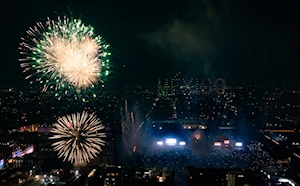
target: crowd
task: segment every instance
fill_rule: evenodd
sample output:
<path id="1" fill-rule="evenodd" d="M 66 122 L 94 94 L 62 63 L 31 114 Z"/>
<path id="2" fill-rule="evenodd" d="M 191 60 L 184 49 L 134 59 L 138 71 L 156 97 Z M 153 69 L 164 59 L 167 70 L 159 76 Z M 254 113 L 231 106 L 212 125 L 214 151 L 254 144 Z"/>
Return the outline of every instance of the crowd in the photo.
<path id="1" fill-rule="evenodd" d="M 270 155 L 267 151 L 264 150 L 264 145 L 260 142 L 252 142 L 247 146 L 251 153 L 256 157 L 253 162 L 253 167 L 254 169 L 258 169 L 262 167 L 264 167 L 271 166 L 276 164 L 276 161 Z"/>
<path id="2" fill-rule="evenodd" d="M 228 148 L 210 147 L 206 146 L 188 147 L 188 146 L 181 148 L 175 147 L 169 148 L 165 148 L 153 147 L 148 149 L 146 153 L 141 156 L 142 162 L 145 167 L 152 167 L 174 169 L 175 171 L 175 177 L 178 185 L 186 185 L 187 177 L 187 166 L 193 166 L 199 168 L 224 169 L 222 168 L 230 169 L 237 168 L 248 169 L 252 169 L 254 170 L 263 167 L 271 165 L 275 162 L 266 151 L 263 151 L 260 147 L 261 144 L 257 143 L 249 145 L 243 149 Z"/>

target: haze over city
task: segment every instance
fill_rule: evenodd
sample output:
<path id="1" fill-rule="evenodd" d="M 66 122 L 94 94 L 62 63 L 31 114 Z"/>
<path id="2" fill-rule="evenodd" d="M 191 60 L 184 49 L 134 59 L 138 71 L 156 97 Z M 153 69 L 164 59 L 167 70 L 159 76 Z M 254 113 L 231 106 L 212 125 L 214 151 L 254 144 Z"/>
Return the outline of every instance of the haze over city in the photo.
<path id="1" fill-rule="evenodd" d="M 170 185 L 175 186 L 214 185 L 240 186 L 245 185 L 298 185 L 300 181 L 299 163 L 300 157 L 300 89 L 298 81 L 299 57 L 298 51 L 299 33 L 299 2 L 290 0 L 286 1 L 191 0 L 187 1 L 81 1 L 73 0 L 45 2 L 30 0 L 6 2 L 2 9 L 2 62 L 0 72 L 0 185 L 68 185 L 89 185 Z"/>

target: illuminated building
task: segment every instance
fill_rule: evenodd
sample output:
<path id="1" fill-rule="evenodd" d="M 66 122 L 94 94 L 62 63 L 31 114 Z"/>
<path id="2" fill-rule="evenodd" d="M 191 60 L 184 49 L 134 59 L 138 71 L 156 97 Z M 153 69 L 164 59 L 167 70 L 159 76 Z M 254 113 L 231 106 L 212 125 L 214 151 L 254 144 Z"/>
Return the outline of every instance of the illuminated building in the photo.
<path id="1" fill-rule="evenodd" d="M 174 171 L 166 169 L 162 170 L 150 169 L 132 169 L 124 167 L 118 166 L 107 166 L 105 167 L 101 167 L 97 169 L 93 169 L 88 175 L 88 181 L 87 179 L 88 186 L 92 186 L 101 185 L 106 186 L 137 185 L 141 185 L 154 186 L 158 185 L 167 186 L 174 186 Z"/>
<path id="2" fill-rule="evenodd" d="M 236 186 L 257 185 L 265 185 L 265 182 L 257 176 L 257 172 L 255 172 L 251 170 L 246 170 L 224 169 L 199 169 L 192 167 L 188 167 L 188 186 L 200 186 L 213 185 Z"/>

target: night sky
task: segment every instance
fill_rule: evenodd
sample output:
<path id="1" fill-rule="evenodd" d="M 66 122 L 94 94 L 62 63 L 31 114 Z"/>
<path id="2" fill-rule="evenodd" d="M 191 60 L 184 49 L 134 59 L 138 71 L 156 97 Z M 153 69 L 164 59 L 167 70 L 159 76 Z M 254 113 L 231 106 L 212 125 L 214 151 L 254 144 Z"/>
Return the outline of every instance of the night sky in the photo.
<path id="1" fill-rule="evenodd" d="M 237 85 L 259 84 L 270 85 L 282 85 L 299 86 L 299 54 L 300 31 L 299 16 L 300 18 L 299 1 L 295 0 L 276 1 L 266 0 L 190 0 L 183 1 L 175 0 L 152 0 L 134 1 L 112 0 L 107 1 L 99 0 L 95 1 L 59 0 L 44 1 L 32 0 L 26 1 L 6 1 L 6 5 L 2 4 L 1 19 L 2 52 L 1 63 L 1 86 L 18 86 L 29 84 L 24 79 L 18 60 L 20 57 L 18 49 L 20 38 L 26 36 L 27 27 L 34 26 L 36 22 L 45 20 L 47 16 L 55 20 L 58 15 L 72 12 L 74 17 L 81 17 L 86 24 L 90 24 L 95 27 L 95 32 L 104 37 L 111 46 L 116 79 L 122 84 L 151 84 L 156 82 L 157 78 L 171 77 L 180 70 L 186 77 L 213 78 L 223 77 L 228 84 Z"/>

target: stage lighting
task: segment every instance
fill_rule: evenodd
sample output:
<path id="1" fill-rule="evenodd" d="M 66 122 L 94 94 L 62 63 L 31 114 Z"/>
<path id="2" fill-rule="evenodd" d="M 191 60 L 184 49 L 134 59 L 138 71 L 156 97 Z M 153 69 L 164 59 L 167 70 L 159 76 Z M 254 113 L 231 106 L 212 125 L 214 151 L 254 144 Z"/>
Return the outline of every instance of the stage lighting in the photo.
<path id="1" fill-rule="evenodd" d="M 163 141 L 157 141 L 157 145 L 163 145 Z"/>
<path id="2" fill-rule="evenodd" d="M 214 146 L 221 146 L 221 142 L 216 142 L 215 141 Z"/>
<path id="3" fill-rule="evenodd" d="M 224 140 L 224 144 L 228 144 L 226 145 L 230 144 L 230 141 L 229 140 Z"/>
<path id="4" fill-rule="evenodd" d="M 178 141 L 174 138 L 167 138 L 166 140 L 166 144 L 169 145 L 175 145 L 177 142 Z"/>
<path id="5" fill-rule="evenodd" d="M 242 142 L 236 142 L 235 145 L 237 147 L 242 147 L 243 146 Z"/>
<path id="6" fill-rule="evenodd" d="M 180 140 L 179 145 L 183 146 L 187 144 L 186 143 L 185 141 L 181 141 Z"/>

